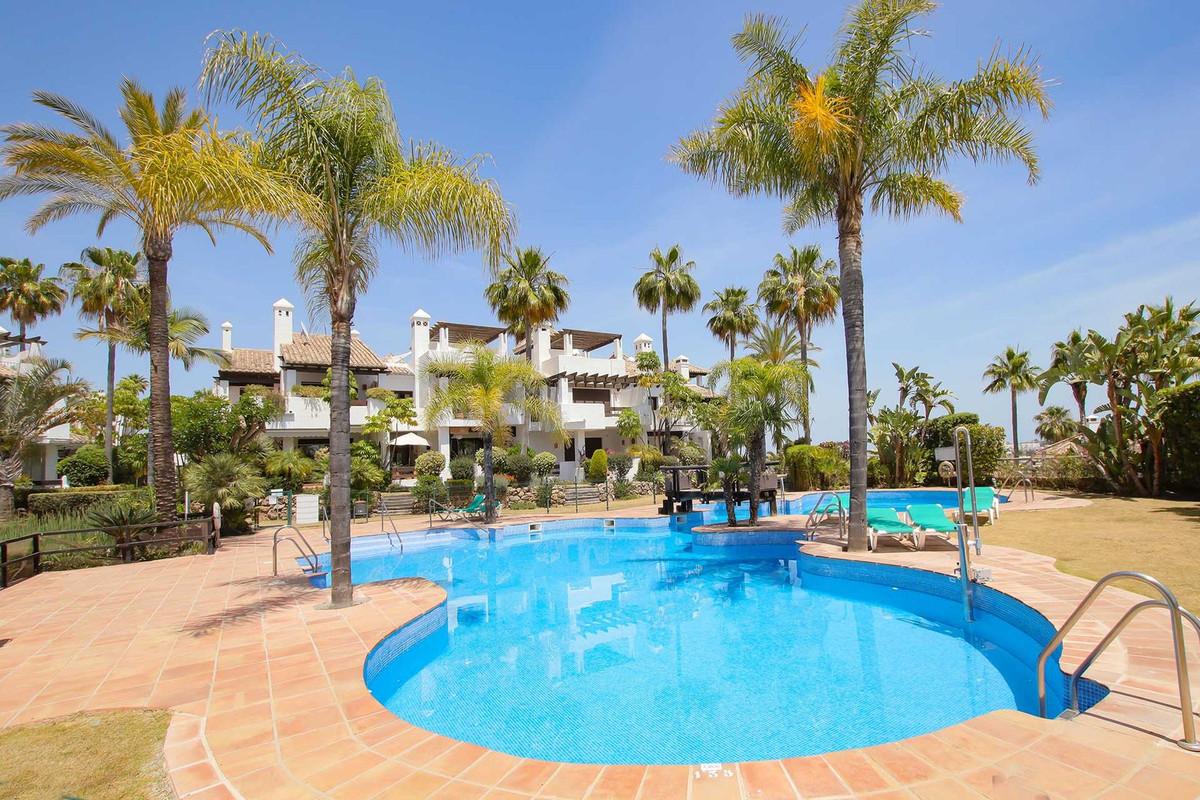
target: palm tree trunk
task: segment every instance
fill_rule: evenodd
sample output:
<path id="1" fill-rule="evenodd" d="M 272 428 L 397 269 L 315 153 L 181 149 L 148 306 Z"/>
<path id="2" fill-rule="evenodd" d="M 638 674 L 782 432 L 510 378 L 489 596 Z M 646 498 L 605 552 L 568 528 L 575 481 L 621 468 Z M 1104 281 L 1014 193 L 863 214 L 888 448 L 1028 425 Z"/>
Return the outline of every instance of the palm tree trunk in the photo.
<path id="1" fill-rule="evenodd" d="M 736 360 L 735 359 L 736 335 L 731 335 L 728 342 L 729 346 L 730 356 L 730 361 Z"/>
<path id="2" fill-rule="evenodd" d="M 1013 455 L 1014 459 L 1019 458 L 1019 450 L 1017 407 L 1017 392 L 1015 388 L 1010 388 L 1011 404 L 1011 415 L 1013 450 Z"/>
<path id="3" fill-rule="evenodd" d="M 850 451 L 850 506 L 848 536 L 848 551 L 867 551 L 868 543 L 865 521 L 867 480 L 867 380 L 865 354 L 864 311 L 861 224 L 863 211 L 861 194 L 840 200 L 838 211 L 840 284 L 846 348 Z"/>
<path id="4" fill-rule="evenodd" d="M 1080 425 L 1086 424 L 1086 411 L 1085 407 L 1087 386 L 1086 384 L 1072 384 L 1072 390 L 1077 404 L 1079 421 Z"/>
<path id="5" fill-rule="evenodd" d="M 150 362 L 150 379 L 149 428 L 153 443 L 153 460 L 155 507 L 160 521 L 174 520 L 176 516 L 177 489 L 171 420 L 169 367 L 168 296 L 167 270 L 171 251 L 170 244 L 155 246 L 148 243 L 145 248 L 149 265 L 150 308 L 148 339 Z"/>
<path id="6" fill-rule="evenodd" d="M 115 417 L 114 410 L 115 377 L 116 367 L 116 342 L 109 342 L 107 357 L 106 396 L 104 442 L 106 461 L 108 468 L 108 483 L 113 484 L 115 471 L 113 446 Z"/>
<path id="7" fill-rule="evenodd" d="M 801 411 L 802 415 L 802 429 L 805 444 L 811 444 L 811 418 L 808 403 L 809 396 L 808 357 L 808 341 L 809 333 L 808 326 L 802 322 L 800 326 L 800 351 L 801 363 L 806 371 L 803 382 L 802 388 L 803 406 Z"/>
<path id="8" fill-rule="evenodd" d="M 335 310 L 331 325 L 330 423 L 329 440 L 331 586 L 331 606 L 339 609 L 353 604 L 350 546 L 351 532 L 350 512 L 351 508 L 350 465 L 350 422 L 349 371 L 351 336 L 351 317 Z"/>
<path id="9" fill-rule="evenodd" d="M 669 359 L 668 345 L 667 324 L 667 308 L 665 298 L 662 298 L 661 323 L 663 361 L 663 370 L 670 370 Z"/>
<path id="10" fill-rule="evenodd" d="M 494 442 L 492 433 L 484 433 L 484 459 L 483 468 L 484 476 L 485 512 L 485 520 L 488 524 L 494 521 L 496 508 L 495 496 L 493 450 Z"/>
<path id="11" fill-rule="evenodd" d="M 531 364 L 533 363 L 533 355 L 532 351 L 533 339 L 533 329 L 528 320 L 525 321 L 525 353 L 527 361 Z"/>
<path id="12" fill-rule="evenodd" d="M 25 321 L 19 321 L 19 335 L 21 342 L 18 349 L 23 352 L 27 349 L 28 345 L 25 341 L 27 330 L 27 326 Z"/>
<path id="13" fill-rule="evenodd" d="M 748 448 L 749 452 L 749 525 L 753 527 L 758 524 L 758 504 L 760 479 L 764 467 L 763 463 L 765 459 L 765 431 L 758 431 L 753 434 Z"/>

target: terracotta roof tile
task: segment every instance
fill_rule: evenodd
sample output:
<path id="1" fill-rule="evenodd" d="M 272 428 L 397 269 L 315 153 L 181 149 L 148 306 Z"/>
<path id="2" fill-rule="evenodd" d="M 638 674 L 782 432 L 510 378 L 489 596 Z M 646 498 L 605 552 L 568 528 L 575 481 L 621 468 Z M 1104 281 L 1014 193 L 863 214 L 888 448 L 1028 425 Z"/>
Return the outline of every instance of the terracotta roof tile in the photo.
<path id="1" fill-rule="evenodd" d="M 291 344 L 282 346 L 282 355 L 284 363 L 289 366 L 303 366 L 328 367 L 331 363 L 331 340 L 328 335 L 296 334 Z M 350 364 L 351 369 L 385 371 L 389 366 L 363 342 L 357 338 L 353 338 L 351 343 Z"/>
<path id="2" fill-rule="evenodd" d="M 270 350 L 242 348 L 236 348 L 232 351 L 230 366 L 221 368 L 221 372 L 264 374 L 274 375 L 276 371 L 274 353 Z"/>

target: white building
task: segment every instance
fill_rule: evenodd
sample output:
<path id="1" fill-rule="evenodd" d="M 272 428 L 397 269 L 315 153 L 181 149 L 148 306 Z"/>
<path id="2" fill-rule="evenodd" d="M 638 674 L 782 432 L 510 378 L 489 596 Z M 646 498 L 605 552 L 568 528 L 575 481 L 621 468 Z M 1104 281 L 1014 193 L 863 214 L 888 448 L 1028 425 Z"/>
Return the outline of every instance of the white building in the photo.
<path id="1" fill-rule="evenodd" d="M 555 329 L 540 328 L 533 337 L 532 362 L 547 379 L 547 397 L 557 403 L 567 438 L 565 443 L 513 407 L 507 414 L 517 442 L 558 455 L 561 476 L 572 478 L 579 463 L 600 448 L 622 453 L 632 443 L 617 432 L 617 415 L 625 408 L 635 409 L 648 429 L 652 419 L 653 391 L 639 386 L 634 359 L 625 355 L 620 334 L 567 328 Z M 430 358 L 460 351 L 465 341 L 481 341 L 503 354 L 510 354 L 510 337 L 502 327 L 437 321 L 420 308 L 410 316 L 408 352 L 383 356 L 354 334 L 350 365 L 359 393 L 351 405 L 351 437 L 361 439 L 364 420 L 384 407 L 383 401 L 367 397 L 367 390 L 377 387 L 413 400 L 419 422 L 410 426 L 393 424 L 391 435 L 376 436 L 397 476 L 406 477 L 417 455 L 429 447 L 440 450 L 449 459 L 483 446 L 476 420 L 446 417 L 437 427 L 425 428 L 424 405 L 430 389 L 422 368 Z M 230 355 L 230 367 L 219 370 L 213 391 L 233 401 L 246 385 L 271 387 L 285 396 L 286 413 L 268 427 L 268 434 L 286 449 L 298 447 L 311 451 L 328 444 L 329 404 L 323 399 L 296 395 L 296 386 L 320 386 L 330 363 L 330 337 L 295 331 L 294 305 L 282 298 L 273 305 L 273 337 L 271 349 L 234 348 L 232 324 L 222 324 L 222 348 Z M 682 356 L 673 364 L 700 394 L 710 394 L 703 383 L 708 371 L 692 365 Z M 634 342 L 637 351 L 654 349 L 651 338 L 642 333 Z M 708 436 L 703 430 L 688 433 L 701 447 L 708 448 Z M 524 357 L 523 341 L 511 354 Z"/>
<path id="2" fill-rule="evenodd" d="M 57 472 L 58 461 L 77 450 L 84 442 L 72 436 L 69 423 L 52 428 L 40 437 L 24 460 L 23 471 L 35 484 L 60 484 Z M 13 379 L 28 361 L 45 357 L 40 340 L 30 343 L 21 351 L 19 342 L 8 336 L 8 331 L 0 326 L 0 380 Z"/>

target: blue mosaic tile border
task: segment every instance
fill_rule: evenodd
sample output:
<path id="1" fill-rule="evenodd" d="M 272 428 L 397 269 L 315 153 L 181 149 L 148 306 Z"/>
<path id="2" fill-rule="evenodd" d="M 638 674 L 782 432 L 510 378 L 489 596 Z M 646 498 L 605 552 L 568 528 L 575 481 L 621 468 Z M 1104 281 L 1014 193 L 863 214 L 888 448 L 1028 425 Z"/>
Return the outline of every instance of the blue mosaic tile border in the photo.
<path id="1" fill-rule="evenodd" d="M 387 665 L 431 634 L 447 625 L 448 613 L 445 601 L 402 626 L 379 642 L 366 657 L 363 669 L 364 681 L 369 685 Z"/>

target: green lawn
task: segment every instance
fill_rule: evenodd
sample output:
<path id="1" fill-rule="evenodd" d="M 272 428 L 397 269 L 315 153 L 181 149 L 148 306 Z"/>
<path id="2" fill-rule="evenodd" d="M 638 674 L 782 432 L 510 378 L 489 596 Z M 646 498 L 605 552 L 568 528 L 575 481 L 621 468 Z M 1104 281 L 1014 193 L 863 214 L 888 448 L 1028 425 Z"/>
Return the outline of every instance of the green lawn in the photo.
<path id="1" fill-rule="evenodd" d="M 1091 496 L 1092 505 L 1073 509 L 1005 512 L 998 524 L 983 531 L 984 543 L 1014 547 L 1055 557 L 1057 568 L 1067 573 L 1095 580 L 1110 572 L 1122 569 L 1142 571 L 1159 579 L 1175 592 L 1184 607 L 1200 612 L 1200 502 Z M 1121 586 L 1142 593 L 1150 593 L 1129 582 Z"/>
<path id="2" fill-rule="evenodd" d="M 125 800 L 129 798 L 165 800 L 174 796 L 164 766 L 162 750 L 171 712 L 157 710 L 79 713 L 59 720 L 21 726 L 0 732 L 0 798 L 7 800 L 44 800 L 48 798 L 80 798 L 84 800 Z"/>

